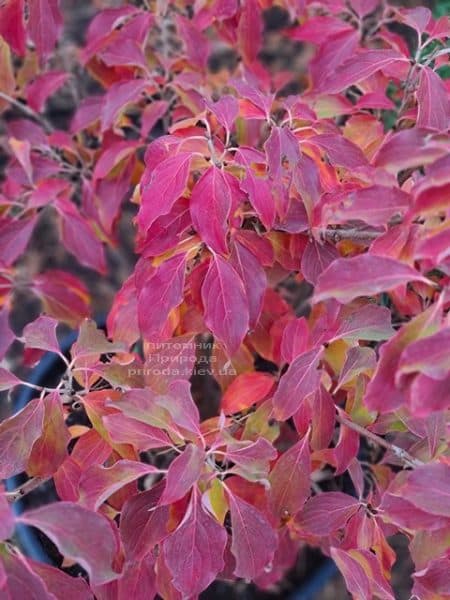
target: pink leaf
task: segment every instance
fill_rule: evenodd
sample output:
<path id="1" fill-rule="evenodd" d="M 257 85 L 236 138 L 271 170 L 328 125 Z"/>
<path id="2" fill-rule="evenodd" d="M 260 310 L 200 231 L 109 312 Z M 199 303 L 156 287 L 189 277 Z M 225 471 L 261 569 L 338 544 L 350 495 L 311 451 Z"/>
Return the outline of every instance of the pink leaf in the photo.
<path id="1" fill-rule="evenodd" d="M 443 132 L 448 130 L 450 122 L 450 103 L 448 91 L 445 86 L 443 80 L 430 67 L 424 66 L 420 70 L 419 83 L 417 90 L 418 111 L 417 122 L 417 127 Z"/>
<path id="2" fill-rule="evenodd" d="M 302 255 L 300 269 L 303 276 L 309 283 L 315 285 L 319 276 L 334 260 L 340 256 L 336 248 L 331 244 L 327 242 L 323 244 L 318 243 L 316 240 L 308 240 L 305 250 Z"/>
<path id="3" fill-rule="evenodd" d="M 391 587 L 385 578 L 382 567 L 376 555 L 369 550 L 344 550 L 337 548 L 331 548 L 331 555 L 344 576 L 348 589 L 353 595 L 361 600 L 371 600 L 375 597 L 385 600 L 395 600 Z"/>
<path id="4" fill-rule="evenodd" d="M 166 486 L 159 503 L 161 505 L 170 504 L 184 497 L 199 478 L 203 468 L 205 460 L 204 452 L 197 446 L 193 444 L 189 444 L 183 452 L 171 463 L 166 476 Z"/>
<path id="5" fill-rule="evenodd" d="M 2 561 L 0 564 L 0 590 L 1 596 L 6 599 L 15 599 L 30 598 L 30 600 L 53 600 L 54 596 L 50 596 L 42 579 L 29 568 L 23 556 L 19 553 L 15 553 L 2 549 Z"/>
<path id="6" fill-rule="evenodd" d="M 159 266 L 145 283 L 139 294 L 138 301 L 138 312 L 139 326 L 143 336 L 147 341 L 158 342 L 163 341 L 167 335 L 166 324 L 172 310 L 178 306 L 183 300 L 186 262 L 186 255 L 180 254 L 170 258 Z"/>
<path id="7" fill-rule="evenodd" d="M 130 80 L 132 81 L 119 82 L 112 85 L 104 97 L 104 101 L 103 108 L 101 112 L 101 128 L 103 133 L 110 128 L 121 111 L 131 102 L 136 102 L 142 92 L 148 85 L 148 81 L 137 79 Z"/>
<path id="8" fill-rule="evenodd" d="M 248 302 L 242 281 L 231 265 L 218 255 L 211 260 L 202 288 L 202 298 L 205 308 L 205 322 L 216 338 L 224 344 L 230 356 L 237 351 L 248 330 L 249 324 L 249 315 Z"/>
<path id="9" fill-rule="evenodd" d="M 33 216 L 20 219 L 5 219 L 0 220 L 0 264 L 9 267 L 25 252 L 38 219 L 38 215 Z"/>
<path id="10" fill-rule="evenodd" d="M 119 574 L 113 569 L 113 563 L 118 549 L 115 535 L 112 526 L 105 517 L 71 502 L 57 502 L 24 513 L 18 520 L 23 523 L 36 527 L 46 534 L 55 544 L 63 555 L 76 561 L 88 571 L 91 582 L 96 586 L 118 578 Z"/>
<path id="11" fill-rule="evenodd" d="M 329 221 L 333 223 L 344 223 L 348 220 L 360 220 L 372 226 L 385 226 L 394 216 L 403 216 L 411 206 L 412 200 L 409 194 L 397 188 L 390 188 L 379 185 L 375 185 L 370 187 L 355 191 L 350 193 L 348 197 L 335 209 L 331 208 L 330 211 Z"/>
<path id="12" fill-rule="evenodd" d="M 277 536 L 265 516 L 253 506 L 235 495 L 228 492 L 232 529 L 232 540 L 231 551 L 236 561 L 234 575 L 250 580 L 260 575 L 272 560 L 277 544 Z"/>
<path id="13" fill-rule="evenodd" d="M 333 134 L 321 134 L 309 138 L 308 142 L 319 146 L 325 152 L 327 157 L 331 164 L 341 166 L 349 169 L 353 169 L 367 165 L 367 160 L 362 151 L 357 145 L 341 135 Z"/>
<path id="14" fill-rule="evenodd" d="M 272 193 L 269 181 L 263 178 L 255 176 L 250 168 L 247 168 L 245 177 L 240 184 L 241 189 L 248 194 L 250 202 L 267 230 L 271 229 L 274 223 L 276 215 L 276 211 L 275 200 Z"/>
<path id="15" fill-rule="evenodd" d="M 280 351 L 282 359 L 286 363 L 292 363 L 296 357 L 304 353 L 307 349 L 309 337 L 309 329 L 307 321 L 304 317 L 300 317 L 300 318 L 289 321 L 284 329 L 282 337 Z"/>
<path id="16" fill-rule="evenodd" d="M 409 473 L 407 481 L 403 488 L 405 496 L 414 505 L 428 513 L 450 517 L 450 466 L 444 463 L 435 462 L 418 467 Z"/>
<path id="17" fill-rule="evenodd" d="M 28 324 L 24 329 L 22 335 L 23 340 L 27 347 L 40 349 L 57 353 L 60 351 L 59 344 L 56 335 L 56 329 L 59 321 L 41 314 L 36 320 Z"/>
<path id="18" fill-rule="evenodd" d="M 227 444 L 226 453 L 226 458 L 233 463 L 232 472 L 250 481 L 256 481 L 259 479 L 267 479 L 269 468 L 269 462 L 276 458 L 277 453 L 272 444 L 264 438 L 258 438 L 256 441 L 242 440 L 238 442 L 232 441 Z"/>
<path id="19" fill-rule="evenodd" d="M 185 190 L 188 181 L 191 157 L 191 153 L 179 153 L 164 160 L 155 167 L 151 174 L 149 183 L 142 189 L 142 201 L 138 217 L 138 223 L 141 230 L 146 232 L 158 217 L 169 213 L 175 203 Z"/>
<path id="20" fill-rule="evenodd" d="M 358 374 L 370 371 L 376 367 L 376 354 L 372 348 L 356 346 L 348 349 L 345 361 L 340 373 L 338 384 L 334 391 L 336 391 L 345 384 L 351 382 Z"/>
<path id="21" fill-rule="evenodd" d="M 301 404 L 306 398 L 317 390 L 320 382 L 321 372 L 318 368 L 319 362 L 323 352 L 323 347 L 317 347 L 300 355 L 291 363 L 286 373 L 282 376 L 278 387 L 273 398 L 274 413 L 278 420 L 286 420 L 293 415 L 300 408 Z"/>
<path id="22" fill-rule="evenodd" d="M 366 79 L 378 71 L 390 65 L 396 61 L 406 61 L 405 57 L 397 51 L 386 49 L 376 49 L 372 50 L 366 50 L 349 58 L 321 83 L 316 91 L 325 94 L 332 94 L 341 92 L 346 88 L 359 82 Z"/>
<path id="23" fill-rule="evenodd" d="M 437 265 L 441 264 L 446 259 L 450 256 L 450 227 L 443 230 L 422 240 L 419 244 L 415 254 L 415 258 L 424 258 L 430 260 Z"/>
<path id="24" fill-rule="evenodd" d="M 201 238 L 213 251 L 223 254 L 228 254 L 227 235 L 227 222 L 233 202 L 233 196 L 237 181 L 230 175 L 221 171 L 217 166 L 211 166 L 202 176 L 196 184 L 192 192 L 190 204 L 190 210 L 194 227 Z"/>
<path id="25" fill-rule="evenodd" d="M 173 585 L 186 597 L 196 596 L 212 583 L 224 566 L 223 555 L 227 541 L 227 534 L 225 529 L 204 509 L 196 491 L 192 497 L 186 513 L 181 523 L 177 528 L 164 542 L 163 549 L 166 564 L 173 577 Z"/>
<path id="26" fill-rule="evenodd" d="M 44 582 L 49 593 L 56 599 L 62 598 L 65 600 L 93 600 L 93 595 L 86 581 L 81 577 L 75 577 L 68 575 L 61 570 L 50 565 L 27 558 L 26 561 L 33 572 L 38 575 L 40 579 Z"/>
<path id="27" fill-rule="evenodd" d="M 269 478 L 271 485 L 270 496 L 272 504 L 278 517 L 283 520 L 286 516 L 293 516 L 301 510 L 310 493 L 310 479 L 311 467 L 310 454 L 308 435 L 307 435 L 280 456 L 272 470 Z"/>
<path id="28" fill-rule="evenodd" d="M 341 308 L 336 323 L 324 337 L 330 342 L 338 339 L 355 340 L 382 341 L 392 336 L 395 332 L 391 324 L 391 313 L 388 308 L 372 304 L 368 304 L 356 309 L 351 309 L 345 306 Z"/>
<path id="29" fill-rule="evenodd" d="M 79 483 L 79 504 L 95 511 L 113 494 L 127 484 L 145 475 L 159 472 L 156 468 L 151 465 L 129 460 L 120 460 L 110 467 L 104 467 L 100 465 L 93 465 L 82 473 Z"/>
<path id="30" fill-rule="evenodd" d="M 162 430 L 132 418 L 129 418 L 122 414 L 112 414 L 103 418 L 103 422 L 112 440 L 116 444 L 128 444 L 132 445 L 139 451 L 146 451 L 155 448 L 160 448 L 170 446 L 171 442 L 166 433 Z"/>
<path id="31" fill-rule="evenodd" d="M 221 95 L 217 102 L 212 102 L 206 99 L 204 101 L 206 106 L 214 115 L 222 126 L 229 132 L 232 128 L 238 115 L 239 109 L 238 101 L 234 96 L 228 95 Z"/>
<path id="32" fill-rule="evenodd" d="M 238 41 L 243 58 L 246 63 L 253 63 L 256 59 L 261 47 L 262 41 L 263 24 L 261 10 L 257 0 L 247 0 L 241 7 L 241 13 L 237 30 L 237 35 Z"/>
<path id="33" fill-rule="evenodd" d="M 420 339 L 407 346 L 401 356 L 396 376 L 397 383 L 401 381 L 405 375 L 417 372 L 432 378 L 443 380 L 450 372 L 450 356 L 448 350 L 450 346 L 450 328 L 445 328 L 431 336 Z"/>
<path id="34" fill-rule="evenodd" d="M 296 522 L 300 528 L 313 535 L 318 536 L 327 536 L 345 526 L 347 522 L 359 509 L 360 503 L 356 498 L 340 492 L 327 492 L 313 497 L 307 501 L 302 511 L 297 517 Z"/>
<path id="35" fill-rule="evenodd" d="M 9 325 L 9 311 L 4 308 L 0 310 L 0 360 L 2 360 L 11 344 L 15 340 L 15 336 Z"/>
<path id="36" fill-rule="evenodd" d="M 416 270 L 394 259 L 368 254 L 364 254 L 349 258 L 341 258 L 334 261 L 319 277 L 313 299 L 315 303 L 335 297 L 339 302 L 347 303 L 360 296 L 369 296 L 394 289 L 400 285 L 413 281 L 419 281 L 427 284 L 431 283 Z"/>
<path id="37" fill-rule="evenodd" d="M 6 369 L 0 366 L 0 391 L 4 391 L 9 389 L 21 383 L 21 380 L 12 373 Z"/>
<path id="38" fill-rule="evenodd" d="M 106 269 L 106 264 L 103 245 L 94 232 L 87 220 L 81 216 L 74 204 L 65 199 L 59 198 L 57 201 L 57 208 L 62 218 L 61 230 L 62 236 L 62 241 L 67 250 L 73 254 L 80 262 L 80 263 L 101 273 L 105 273 Z"/>
<path id="39" fill-rule="evenodd" d="M 27 85 L 26 94 L 28 105 L 37 112 L 41 112 L 45 105 L 46 100 L 62 86 L 67 81 L 69 74 L 64 72 L 54 71 L 37 76 L 31 83 Z"/>
<path id="40" fill-rule="evenodd" d="M 0 424 L 0 478 L 4 479 L 17 474 L 25 470 L 33 445 L 40 436 L 42 432 L 44 413 L 44 405 L 39 399 L 35 399 L 25 406 L 25 408 L 9 418 L 3 420 Z"/>
<path id="41" fill-rule="evenodd" d="M 62 22 L 62 17 L 59 8 L 59 4 L 58 0 L 33 0 L 30 4 L 27 25 L 28 32 L 36 47 L 37 52 L 41 62 L 51 54 L 58 39 L 61 30 Z M 45 18 L 41 17 L 45 14 Z"/>
<path id="42" fill-rule="evenodd" d="M 443 379 L 439 380 L 433 379 L 423 374 L 418 374 L 414 379 L 411 385 L 409 393 L 409 403 L 411 411 L 417 417 L 423 418 L 434 412 L 445 410 L 450 406 L 450 374 Z"/>
<path id="43" fill-rule="evenodd" d="M 236 241 L 233 246 L 233 249 L 230 261 L 235 270 L 240 276 L 244 285 L 248 303 L 249 317 L 249 328 L 255 328 L 258 322 L 261 312 L 264 299 L 264 295 L 267 285 L 267 278 L 264 270 L 256 256 L 243 245 Z"/>
<path id="44" fill-rule="evenodd" d="M 12 536 L 14 529 L 14 519 L 12 511 L 1 486 L 0 489 L 0 541 L 6 540 Z"/>

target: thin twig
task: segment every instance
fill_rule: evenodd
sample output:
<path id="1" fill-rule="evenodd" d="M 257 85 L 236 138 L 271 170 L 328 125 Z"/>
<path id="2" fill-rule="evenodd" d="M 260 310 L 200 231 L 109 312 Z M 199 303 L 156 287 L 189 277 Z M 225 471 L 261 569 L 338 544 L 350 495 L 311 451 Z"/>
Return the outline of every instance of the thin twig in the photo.
<path id="1" fill-rule="evenodd" d="M 8 502 L 13 503 L 26 495 L 31 492 L 50 479 L 49 477 L 35 477 L 30 479 L 16 489 L 5 493 L 5 496 Z"/>
<path id="2" fill-rule="evenodd" d="M 337 420 L 342 424 L 384 448 L 392 452 L 397 457 L 402 460 L 411 467 L 417 467 L 423 465 L 424 463 L 410 454 L 402 448 L 389 442 L 383 438 L 352 421 L 346 417 L 340 409 L 337 409 Z"/>
<path id="3" fill-rule="evenodd" d="M 36 112 L 28 106 L 18 101 L 4 92 L 0 92 L 0 98 L 4 100 L 21 111 L 25 115 L 31 119 L 41 124 L 47 134 L 52 134 L 53 128 L 49 122 L 41 115 Z"/>

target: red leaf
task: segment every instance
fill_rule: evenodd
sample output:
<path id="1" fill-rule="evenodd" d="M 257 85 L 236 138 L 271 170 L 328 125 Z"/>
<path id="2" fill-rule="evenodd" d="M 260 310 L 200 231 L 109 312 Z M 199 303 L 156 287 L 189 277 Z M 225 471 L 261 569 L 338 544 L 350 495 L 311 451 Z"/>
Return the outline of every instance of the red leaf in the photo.
<path id="1" fill-rule="evenodd" d="M 319 277 L 313 299 L 315 303 L 335 297 L 339 302 L 347 303 L 360 296 L 369 296 L 393 289 L 410 281 L 419 281 L 427 284 L 431 283 L 416 270 L 394 259 L 368 254 L 363 254 L 350 258 L 341 258 L 334 261 Z"/>
<path id="2" fill-rule="evenodd" d="M 73 204 L 65 199 L 59 198 L 56 205 L 60 213 L 62 220 L 61 228 L 62 237 L 62 241 L 67 250 L 73 254 L 78 259 L 80 263 L 101 273 L 106 273 L 106 264 L 103 245 L 94 232 L 87 220 L 83 218 Z"/>
<path id="3" fill-rule="evenodd" d="M 309 329 L 307 321 L 304 317 L 300 317 L 300 318 L 289 321 L 284 329 L 282 337 L 280 351 L 282 360 L 286 363 L 292 363 L 296 357 L 304 353 L 307 349 L 309 337 Z"/>
<path id="4" fill-rule="evenodd" d="M 376 410 L 380 412 L 388 412 L 401 406 L 405 399 L 403 391 L 398 389 L 395 383 L 395 379 L 401 353 L 412 341 L 433 333 L 439 329 L 441 321 L 441 307 L 436 303 L 402 327 L 388 342 L 381 346 L 376 370 L 368 385 L 364 401 L 369 410 Z"/>
<path id="5" fill-rule="evenodd" d="M 229 251 L 226 238 L 227 234 L 227 222 L 233 202 L 233 196 L 238 183 L 235 179 L 215 166 L 211 166 L 202 176 L 196 184 L 192 192 L 190 204 L 190 210 L 194 227 L 201 238 L 213 251 L 226 255 Z"/>
<path id="6" fill-rule="evenodd" d="M 229 263 L 219 256 L 214 256 L 210 263 L 202 288 L 202 298 L 205 309 L 205 322 L 217 339 L 225 345 L 227 352 L 231 356 L 238 350 L 249 328 L 249 313 L 246 295 L 243 284 L 239 276 Z"/>
<path id="7" fill-rule="evenodd" d="M 186 513 L 182 521 L 175 531 L 166 539 L 163 545 L 164 558 L 167 566 L 173 577 L 173 585 L 186 597 L 196 596 L 212 583 L 224 567 L 223 555 L 228 537 L 226 531 L 203 507 L 197 492 L 194 492 Z"/>
<path id="8" fill-rule="evenodd" d="M 35 399 L 28 404 L 20 411 L 14 415 L 4 420 L 0 423 L 0 478 L 4 479 L 17 474 L 25 470 L 27 466 L 29 457 L 34 443 L 38 440 L 42 433 L 44 414 L 44 405 L 39 399 Z"/>
<path id="9" fill-rule="evenodd" d="M 166 324 L 172 310 L 182 303 L 184 296 L 184 289 L 186 262 L 186 255 L 180 254 L 170 258 L 159 266 L 145 283 L 139 294 L 138 301 L 138 312 L 139 326 L 144 339 L 153 342 L 163 341 L 167 336 L 167 329 Z"/>
<path id="10" fill-rule="evenodd" d="M 20 553 L 16 553 L 2 549 L 2 561 L 0 564 L 0 588 L 1 594 L 5 599 L 20 598 L 30 598 L 30 600 L 48 600 L 56 597 L 50 596 L 42 579 L 29 568 L 24 558 Z"/>
<path id="11" fill-rule="evenodd" d="M 270 496 L 272 504 L 278 517 L 283 520 L 286 516 L 293 516 L 301 510 L 310 493 L 310 478 L 311 468 L 310 453 L 308 435 L 307 435 L 280 456 L 272 470 L 269 478 L 271 485 Z"/>
<path id="12" fill-rule="evenodd" d="M 264 568 L 268 566 L 272 560 L 277 544 L 277 536 L 265 516 L 253 506 L 235 495 L 228 492 L 232 529 L 232 540 L 231 551 L 236 561 L 234 575 L 249 580 L 253 579 L 263 572 Z"/>
<path id="13" fill-rule="evenodd" d="M 24 23 L 24 5 L 23 0 L 6 0 L 1 9 L 2 10 L 0 24 L 0 34 L 4 39 L 19 56 L 23 56 L 25 54 L 26 44 L 26 35 Z"/>
<path id="14" fill-rule="evenodd" d="M 362 150 L 355 144 L 341 135 L 333 134 L 319 134 L 308 139 L 308 143 L 316 144 L 325 152 L 328 159 L 331 164 L 341 166 L 350 169 L 355 169 L 367 165 L 368 162 Z"/>
<path id="15" fill-rule="evenodd" d="M 448 130 L 450 123 L 450 103 L 448 91 L 445 86 L 443 80 L 430 67 L 424 66 L 420 69 L 419 84 L 417 90 L 418 111 L 417 122 L 417 127 L 443 132 Z"/>
<path id="16" fill-rule="evenodd" d="M 373 50 L 366 50 L 349 58 L 323 81 L 321 82 L 316 91 L 325 94 L 332 94 L 341 92 L 346 88 L 368 78 L 379 70 L 391 65 L 394 61 L 401 61 L 406 62 L 405 57 L 397 51 L 386 49 L 375 49 Z"/>
<path id="17" fill-rule="evenodd" d="M 261 48 L 263 27 L 262 17 L 259 5 L 257 0 L 246 0 L 241 9 L 241 13 L 237 30 L 237 37 L 239 46 L 245 63 L 253 63 L 256 59 Z"/>
<path id="18" fill-rule="evenodd" d="M 264 300 L 264 296 L 267 285 L 267 279 L 266 274 L 257 257 L 243 245 L 235 240 L 230 261 L 235 270 L 240 276 L 244 285 L 248 303 L 249 315 L 249 324 L 250 328 L 255 328 L 260 316 Z"/>
<path id="19" fill-rule="evenodd" d="M 356 498 L 340 492 L 327 492 L 313 497 L 307 501 L 302 511 L 298 516 L 296 520 L 297 525 L 308 533 L 317 536 L 327 536 L 345 526 L 348 520 L 358 511 L 361 504 Z"/>
<path id="20" fill-rule="evenodd" d="M 275 382 L 274 378 L 268 374 L 256 372 L 241 373 L 235 378 L 227 389 L 222 399 L 221 407 L 225 414 L 231 414 L 242 411 L 249 408 L 253 405 L 264 400 L 272 389 Z"/>
<path id="21" fill-rule="evenodd" d="M 160 483 L 145 492 L 137 494 L 126 501 L 121 512 L 120 527 L 120 533 L 123 543 L 127 560 L 132 561 L 137 561 L 141 559 L 147 554 L 169 534 L 169 506 L 157 506 L 164 485 Z"/>
<path id="22" fill-rule="evenodd" d="M 62 17 L 59 8 L 59 4 L 58 0 L 33 0 L 30 4 L 27 25 L 28 32 L 36 47 L 37 52 L 41 62 L 51 54 L 58 39 L 61 30 L 62 22 Z M 41 17 L 45 14 L 45 18 Z"/>
<path id="23" fill-rule="evenodd" d="M 21 522 L 36 527 L 45 533 L 55 544 L 63 555 L 76 561 L 88 571 L 92 584 L 99 585 L 118 578 L 119 574 L 113 568 L 113 564 L 117 551 L 117 541 L 112 527 L 108 520 L 103 516 L 71 502 L 57 502 L 26 512 L 17 519 Z"/>
<path id="24" fill-rule="evenodd" d="M 180 153 L 164 160 L 155 167 L 151 174 L 150 181 L 142 190 L 142 203 L 137 217 L 139 226 L 142 231 L 146 232 L 158 217 L 169 213 L 175 203 L 185 190 L 188 181 L 191 157 L 191 153 Z"/>
<path id="25" fill-rule="evenodd" d="M 44 582 L 49 593 L 56 599 L 62 598 L 65 600 L 93 600 L 93 595 L 86 581 L 81 577 L 74 577 L 66 574 L 65 572 L 50 565 L 27 558 L 26 561 L 33 572 L 38 575 L 40 579 Z"/>
<path id="26" fill-rule="evenodd" d="M 101 129 L 103 133 L 110 128 L 121 111 L 125 109 L 126 105 L 133 102 L 136 102 L 143 90 L 148 86 L 149 82 L 144 80 L 134 79 L 130 81 L 119 82 L 112 85 L 104 97 L 104 102 L 101 114 Z"/>
<path id="27" fill-rule="evenodd" d="M 450 517 L 450 466 L 444 463 L 434 462 L 418 467 L 413 471 L 408 474 L 408 478 L 403 488 L 403 492 L 408 501 L 428 513 Z"/>
<path id="28" fill-rule="evenodd" d="M 93 465 L 82 473 L 79 482 L 79 504 L 91 510 L 97 511 L 103 503 L 113 494 L 124 486 L 147 474 L 159 472 L 156 468 L 151 465 L 129 460 L 120 460 L 110 467 L 104 467 L 100 465 Z"/>
<path id="29" fill-rule="evenodd" d="M 273 398 L 273 402 L 275 417 L 279 420 L 286 420 L 293 415 L 300 408 L 301 404 L 308 396 L 312 394 L 318 389 L 322 372 L 318 368 L 319 361 L 322 355 L 323 347 L 317 347 L 300 355 L 291 363 L 286 373 L 282 376 L 278 387 Z"/>
<path id="30" fill-rule="evenodd" d="M 166 476 L 166 486 L 159 502 L 159 505 L 170 504 L 184 497 L 199 478 L 205 462 L 205 454 L 199 447 L 193 444 L 189 444 L 183 452 L 171 463 Z"/>
<path id="31" fill-rule="evenodd" d="M 54 71 L 52 72 L 48 72 L 38 76 L 26 87 L 26 94 L 28 105 L 37 112 L 41 112 L 45 105 L 46 100 L 62 86 L 67 80 L 70 74 L 63 72 Z"/>
<path id="32" fill-rule="evenodd" d="M 27 471 L 29 475 L 34 476 L 47 477 L 54 474 L 65 459 L 67 455 L 67 447 L 71 438 L 70 434 L 65 423 L 64 414 L 62 406 L 61 398 L 58 392 L 51 392 L 41 400 L 45 410 L 44 414 L 42 435 L 39 438 L 33 445 L 27 464 Z"/>

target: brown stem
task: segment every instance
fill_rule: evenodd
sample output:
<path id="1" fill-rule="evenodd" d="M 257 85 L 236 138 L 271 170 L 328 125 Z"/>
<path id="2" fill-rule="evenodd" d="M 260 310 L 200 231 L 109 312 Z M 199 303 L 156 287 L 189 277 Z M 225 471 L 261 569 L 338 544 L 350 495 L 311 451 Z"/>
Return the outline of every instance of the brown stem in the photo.
<path id="1" fill-rule="evenodd" d="M 16 489 L 5 493 L 5 496 L 8 502 L 13 503 L 29 493 L 50 479 L 49 477 L 35 477 L 30 479 Z"/>
<path id="2" fill-rule="evenodd" d="M 324 229 L 319 232 L 322 238 L 328 241 L 336 243 L 344 239 L 348 240 L 363 241 L 371 241 L 381 236 L 384 233 L 380 231 L 369 231 L 353 228 L 341 228 L 338 227 L 330 229 Z"/>
<path id="3" fill-rule="evenodd" d="M 424 463 L 411 455 L 404 449 L 396 445 L 389 442 L 383 438 L 352 421 L 346 417 L 340 409 L 337 409 L 338 413 L 337 416 L 337 420 L 342 424 L 377 444 L 378 445 L 392 452 L 397 457 L 405 462 L 408 466 L 417 467 L 423 465 Z"/>

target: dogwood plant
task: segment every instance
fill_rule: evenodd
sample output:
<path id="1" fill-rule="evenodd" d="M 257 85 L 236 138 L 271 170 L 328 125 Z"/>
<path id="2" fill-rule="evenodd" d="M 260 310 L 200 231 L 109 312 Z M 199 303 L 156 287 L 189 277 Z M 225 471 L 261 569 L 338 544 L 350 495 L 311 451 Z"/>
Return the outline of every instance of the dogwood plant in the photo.
<path id="1" fill-rule="evenodd" d="M 450 166 L 448 53 L 449 18 L 433 18 L 428 8 L 401 9 L 376 0 L 174 0 L 157 0 L 100 7 L 88 26 L 82 48 L 69 44 L 58 0 L 3 0 L 0 5 L 0 110 L 3 118 L 2 147 L 7 156 L 0 197 L 0 388 L 14 396 L 21 385 L 33 387 L 37 397 L 0 424 L 0 476 L 6 479 L 25 471 L 29 478 L 21 488 L 0 493 L 0 592 L 9 598 L 63 599 L 195 598 L 215 580 L 243 579 L 270 590 L 281 580 L 305 545 L 318 547 L 336 562 L 354 599 L 394 599 L 389 577 L 396 557 L 388 538 L 398 532 L 407 537 L 414 567 L 412 595 L 423 600 L 450 599 L 450 458 L 448 445 L 450 393 Z M 30 241 L 39 220 L 50 217 L 57 227 L 61 246 L 84 266 L 106 277 L 121 249 L 117 227 L 127 206 L 134 206 L 136 265 L 114 298 L 104 333 L 91 319 L 88 289 L 79 276 L 60 268 L 37 270 Z M 24 369 L 14 370 L 8 356 L 22 342 L 27 367 L 37 363 L 44 352 L 59 354 L 65 372 L 55 388 L 28 382 Z M 16 523 L 35 526 L 56 545 L 65 562 L 52 566 L 29 559 L 14 544 Z M 14 515 L 11 504 L 50 479 L 60 500 Z M 65 90 L 79 100 L 68 128 L 56 127 L 47 101 Z M 18 333 L 9 320 L 26 293 L 40 299 L 43 313 Z M 56 330 L 62 322 L 80 331 L 68 354 L 61 353 Z M 71 578 L 66 567 L 78 562 L 84 576 Z M 293 302 L 291 290 L 302 290 L 301 302 Z M 282 48 L 289 49 L 285 61 L 276 59 Z M 210 384 L 190 388 L 199 379 Z"/>

